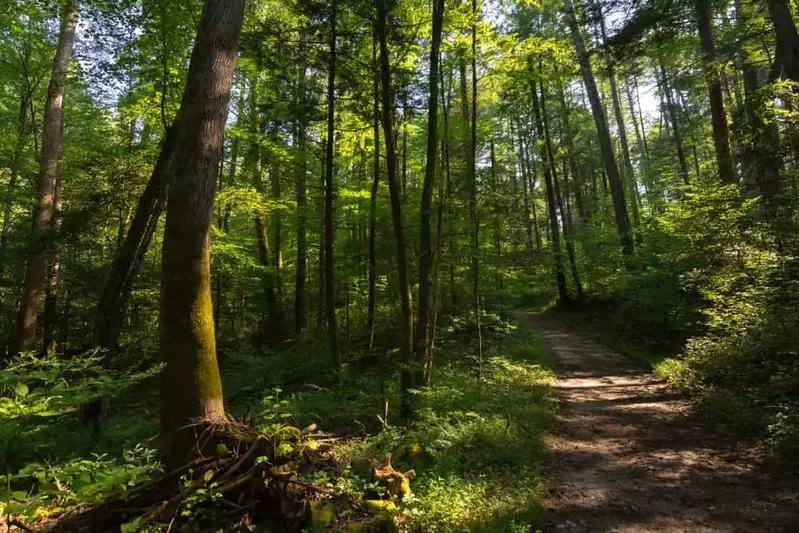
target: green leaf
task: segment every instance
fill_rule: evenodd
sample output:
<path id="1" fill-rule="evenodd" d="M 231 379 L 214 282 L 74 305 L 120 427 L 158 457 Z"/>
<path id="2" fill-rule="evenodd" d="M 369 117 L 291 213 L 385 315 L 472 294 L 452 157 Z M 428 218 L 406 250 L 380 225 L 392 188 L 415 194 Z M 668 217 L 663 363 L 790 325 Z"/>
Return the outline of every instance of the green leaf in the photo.
<path id="1" fill-rule="evenodd" d="M 18 397 L 22 398 L 26 397 L 29 393 L 29 389 L 27 385 L 24 383 L 20 382 L 15 385 L 15 393 Z"/>

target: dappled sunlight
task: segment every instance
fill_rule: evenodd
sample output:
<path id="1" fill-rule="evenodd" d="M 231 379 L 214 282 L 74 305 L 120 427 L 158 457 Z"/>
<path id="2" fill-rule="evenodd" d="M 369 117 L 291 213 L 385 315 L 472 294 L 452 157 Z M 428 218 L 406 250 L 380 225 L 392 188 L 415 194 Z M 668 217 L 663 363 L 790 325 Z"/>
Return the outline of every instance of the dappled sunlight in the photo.
<path id="1" fill-rule="evenodd" d="M 738 443 L 728 435 L 712 431 L 685 398 L 630 361 L 593 342 L 564 331 L 556 324 L 536 318 L 535 322 L 557 355 L 555 367 L 559 374 L 553 386 L 560 404 L 555 431 L 546 439 L 548 484 L 544 531 L 672 532 L 781 531 L 791 522 L 791 513 L 774 498 L 781 486 L 757 461 L 756 451 Z"/>

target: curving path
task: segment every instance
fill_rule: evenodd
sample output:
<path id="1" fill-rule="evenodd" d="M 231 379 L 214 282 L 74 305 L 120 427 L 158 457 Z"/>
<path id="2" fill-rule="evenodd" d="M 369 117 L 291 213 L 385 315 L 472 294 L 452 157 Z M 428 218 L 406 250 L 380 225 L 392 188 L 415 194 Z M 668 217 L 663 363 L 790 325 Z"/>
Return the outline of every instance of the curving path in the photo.
<path id="1" fill-rule="evenodd" d="M 796 479 L 773 471 L 762 464 L 758 449 L 738 443 L 733 437 L 711 427 L 693 410 L 691 404 L 631 360 L 573 332 L 548 318 L 533 315 L 530 319 L 554 351 L 557 378 L 554 387 L 560 405 L 554 430 L 547 443 L 546 478 L 549 484 L 544 504 L 544 532 L 695 533 L 738 532 L 799 532 L 799 500 Z"/>

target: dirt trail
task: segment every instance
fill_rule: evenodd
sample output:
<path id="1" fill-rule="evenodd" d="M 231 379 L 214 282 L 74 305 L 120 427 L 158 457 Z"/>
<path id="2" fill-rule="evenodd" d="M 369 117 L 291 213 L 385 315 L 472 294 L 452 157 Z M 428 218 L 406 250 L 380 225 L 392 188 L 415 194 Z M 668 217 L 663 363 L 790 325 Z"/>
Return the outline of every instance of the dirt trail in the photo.
<path id="1" fill-rule="evenodd" d="M 603 532 L 634 533 L 799 532 L 799 502 L 796 479 L 763 466 L 757 449 L 736 443 L 735 439 L 713 428 L 698 415 L 688 402 L 629 359 L 571 331 L 550 319 L 534 316 L 531 320 L 556 354 L 556 394 L 560 403 L 555 428 L 547 444 L 546 478 L 548 482 L 543 531 L 548 532 Z"/>

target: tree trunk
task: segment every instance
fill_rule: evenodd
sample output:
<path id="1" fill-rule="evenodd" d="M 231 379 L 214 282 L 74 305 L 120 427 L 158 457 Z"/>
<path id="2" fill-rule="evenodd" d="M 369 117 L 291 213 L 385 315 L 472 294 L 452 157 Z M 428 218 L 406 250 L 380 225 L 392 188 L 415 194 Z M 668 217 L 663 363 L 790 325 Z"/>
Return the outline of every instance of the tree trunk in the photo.
<path id="1" fill-rule="evenodd" d="M 776 57 L 775 64 L 779 65 L 779 70 L 784 73 L 789 79 L 799 82 L 799 33 L 793 20 L 788 0 L 767 0 L 769 16 L 773 24 L 776 37 Z"/>
<path id="2" fill-rule="evenodd" d="M 678 120 L 677 107 L 673 100 L 673 96 L 667 79 L 667 75 L 662 58 L 659 58 L 659 64 L 661 77 L 662 89 L 666 99 L 666 105 L 674 139 L 681 173 L 685 185 L 690 184 L 688 169 L 683 146 L 683 142 L 680 128 Z"/>
<path id="3" fill-rule="evenodd" d="M 477 133 L 478 95 L 477 88 L 478 82 L 476 62 L 477 52 L 477 0 L 472 0 L 472 32 L 471 47 L 472 97 L 470 131 L 469 158 L 470 163 L 466 168 L 472 172 L 469 181 L 471 189 L 470 194 L 470 207 L 472 222 L 472 276 L 475 322 L 478 338 L 478 343 L 477 347 L 479 363 L 478 377 L 482 379 L 483 345 L 481 319 L 479 256 L 479 230 L 480 226 L 478 208 L 478 192 L 476 171 Z"/>
<path id="4" fill-rule="evenodd" d="M 336 47 L 337 31 L 337 0 L 332 0 L 331 4 L 330 25 L 331 30 L 327 96 L 327 131 L 326 154 L 325 195 L 325 296 L 327 327 L 330 353 L 334 372 L 339 375 L 341 367 L 336 320 L 336 308 L 334 270 L 334 232 L 333 223 L 334 183 L 335 113 L 335 87 L 337 52 Z"/>
<path id="5" fill-rule="evenodd" d="M 16 137 L 14 145 L 14 151 L 11 158 L 9 181 L 7 185 L 2 226 L 2 232 L 0 236 L 0 278 L 5 270 L 8 232 L 10 227 L 10 220 L 14 193 L 22 162 L 22 158 L 28 136 L 28 107 L 31 96 L 26 72 L 21 84 L 20 97 L 20 105 L 16 130 Z M 23 65 L 26 65 L 30 54 L 30 48 L 26 47 L 23 58 Z"/>
<path id="6" fill-rule="evenodd" d="M 644 125 L 643 118 L 640 113 L 640 100 L 638 103 L 638 110 L 640 118 L 640 127 L 639 124 L 639 120 L 636 114 L 636 107 L 631 88 L 629 83 L 625 84 L 625 88 L 630 114 L 633 125 L 637 143 L 640 154 L 647 162 L 649 158 L 646 136 L 646 131 Z M 638 89 L 636 84 L 635 89 L 637 94 Z"/>
<path id="7" fill-rule="evenodd" d="M 161 302 L 161 353 L 166 364 L 161 381 L 161 444 L 168 469 L 184 464 L 187 457 L 197 453 L 194 432 L 185 427 L 198 420 L 219 423 L 226 422 L 216 351 L 210 285 L 210 229 L 212 221 L 214 193 L 236 59 L 239 35 L 243 18 L 244 0 L 205 0 L 190 63 L 186 87 L 175 125 L 175 159 L 170 174 L 170 198 L 167 208 L 163 247 Z"/>
<path id="8" fill-rule="evenodd" d="M 60 159 L 63 133 L 63 106 L 66 78 L 70 63 L 78 18 L 79 0 L 70 0 L 64 13 L 45 106 L 37 199 L 33 217 L 33 233 L 31 246 L 28 255 L 15 332 L 11 345 L 11 354 L 35 349 L 37 324 L 37 314 L 46 276 L 48 253 L 48 235 L 51 229 L 53 220 L 56 183 Z"/>
<path id="9" fill-rule="evenodd" d="M 380 58 L 382 121 L 386 149 L 387 173 L 397 258 L 398 285 L 401 307 L 401 322 L 402 344 L 400 352 L 404 364 L 410 363 L 413 350 L 413 322 L 412 299 L 401 207 L 401 194 L 397 178 L 397 163 L 393 117 L 393 102 L 391 69 L 388 45 L 388 30 L 387 23 L 389 0 L 379 0 L 377 7 L 378 11 L 377 30 L 380 47 Z M 413 373 L 406 368 L 401 371 L 401 415 L 407 417 L 414 412 L 414 401 L 409 391 L 417 385 L 413 381 Z"/>
<path id="10" fill-rule="evenodd" d="M 296 138 L 297 142 L 296 181 L 297 223 L 296 233 L 297 247 L 295 282 L 295 333 L 299 334 L 306 328 L 306 313 L 305 309 L 307 270 L 307 189 L 306 179 L 307 171 L 307 160 L 306 145 L 308 104 L 307 100 L 305 47 L 302 40 L 300 44 L 301 63 L 299 67 L 298 94 L 298 101 L 300 109 L 300 116 L 297 121 L 297 131 Z"/>
<path id="11" fill-rule="evenodd" d="M 517 154 L 518 164 L 521 172 L 522 192 L 522 204 L 523 208 L 522 215 L 523 224 L 525 229 L 525 247 L 528 253 L 532 255 L 533 249 L 533 224 L 531 219 L 530 206 L 530 192 L 528 189 L 527 168 L 524 160 L 525 156 L 521 128 L 517 125 L 518 137 L 518 142 L 519 148 Z"/>
<path id="12" fill-rule="evenodd" d="M 587 225 L 588 219 L 584 204 L 582 193 L 582 186 L 580 178 L 578 178 L 578 170 L 573 142 L 573 136 L 569 116 L 569 112 L 566 103 L 565 93 L 562 84 L 558 83 L 558 90 L 562 127 L 562 132 L 561 143 L 566 145 L 567 155 L 567 159 L 573 185 L 575 199 L 580 220 L 583 225 Z M 566 196 L 568 200 L 568 191 Z"/>
<path id="13" fill-rule="evenodd" d="M 625 192 L 615 157 L 605 111 L 600 97 L 590 61 L 574 7 L 571 0 L 565 0 L 565 5 L 573 41 L 581 68 L 582 75 L 589 100 L 600 143 L 600 150 L 606 173 L 610 182 L 617 229 L 623 255 L 628 256 L 634 254 L 634 246 L 625 197 Z"/>
<path id="14" fill-rule="evenodd" d="M 621 100 L 616 79 L 614 62 L 608 50 L 608 40 L 604 17 L 601 11 L 601 5 L 597 4 L 602 41 L 606 51 L 605 56 L 608 72 L 608 77 L 610 84 L 612 107 L 616 122 L 619 139 L 621 147 L 624 172 L 622 176 L 623 183 L 627 182 L 625 189 L 629 191 L 629 204 L 632 212 L 635 237 L 637 243 L 641 244 L 641 237 L 638 231 L 640 227 L 640 219 L 638 207 L 638 187 L 632 160 L 630 155 L 628 139 L 622 109 Z"/>
<path id="15" fill-rule="evenodd" d="M 714 146 L 721 183 L 730 184 L 737 182 L 729 141 L 729 135 L 721 82 L 718 69 L 712 30 L 712 16 L 710 0 L 696 0 L 696 14 L 706 80 L 708 86 Z"/>
<path id="16" fill-rule="evenodd" d="M 380 109 L 379 105 L 380 99 L 379 85 L 380 79 L 378 75 L 379 67 L 377 56 L 377 35 L 373 37 L 372 60 L 375 74 L 373 80 L 373 162 L 373 177 L 370 195 L 369 232 L 369 264 L 368 297 L 367 328 L 370 333 L 369 349 L 373 347 L 375 320 L 376 290 L 376 220 L 377 198 L 381 170 L 380 159 Z"/>
<path id="17" fill-rule="evenodd" d="M 566 243 L 567 253 L 570 265 L 574 287 L 577 296 L 577 300 L 584 300 L 584 294 L 576 263 L 575 252 L 570 233 L 569 221 L 564 206 L 563 197 L 558 176 L 555 158 L 551 140 L 548 116 L 546 105 L 547 95 L 543 81 L 538 80 L 541 93 L 540 100 L 540 106 L 544 129 L 544 137 L 549 166 L 554 187 L 554 191 L 563 231 L 563 237 Z"/>
<path id="18" fill-rule="evenodd" d="M 546 195 L 549 215 L 550 241 L 551 239 L 554 260 L 556 283 L 560 302 L 564 304 L 570 302 L 566 281 L 562 252 L 560 242 L 560 235 L 555 198 L 554 185 L 551 172 L 551 167 L 547 163 L 547 149 L 544 143 L 539 142 L 539 153 L 544 171 L 546 190 Z M 531 81 L 531 90 L 532 104 L 539 141 L 543 140 L 545 136 L 538 96 L 535 83 Z"/>
<path id="19" fill-rule="evenodd" d="M 107 350 L 109 356 L 116 352 L 126 310 L 127 300 L 152 238 L 162 212 L 166 204 L 168 193 L 168 178 L 174 152 L 173 132 L 167 130 L 160 153 L 148 183 L 139 199 L 135 214 L 122 245 L 118 248 L 108 277 L 99 298 L 95 320 L 94 341 L 96 345 Z"/>
<path id="20" fill-rule="evenodd" d="M 54 210 L 51 229 L 54 241 L 50 248 L 49 265 L 47 275 L 47 284 L 44 309 L 42 320 L 43 329 L 41 354 L 55 354 L 57 346 L 56 332 L 58 323 L 57 302 L 57 293 L 60 277 L 61 259 L 59 245 L 57 241 L 62 223 L 61 165 L 59 163 L 54 194 Z"/>
<path id="21" fill-rule="evenodd" d="M 429 87 L 426 164 L 421 200 L 420 215 L 419 287 L 418 319 L 415 331 L 414 355 L 417 363 L 426 362 L 428 355 L 428 320 L 430 312 L 431 290 L 431 282 L 430 277 L 433 259 L 432 254 L 432 233 L 431 229 L 433 188 L 438 160 L 438 126 L 439 56 L 445 4 L 445 0 L 435 0 L 433 11 L 433 18 L 429 74 Z M 421 381 L 421 377 L 415 376 L 414 381 Z"/>

